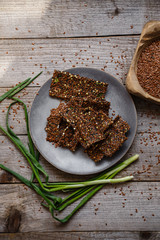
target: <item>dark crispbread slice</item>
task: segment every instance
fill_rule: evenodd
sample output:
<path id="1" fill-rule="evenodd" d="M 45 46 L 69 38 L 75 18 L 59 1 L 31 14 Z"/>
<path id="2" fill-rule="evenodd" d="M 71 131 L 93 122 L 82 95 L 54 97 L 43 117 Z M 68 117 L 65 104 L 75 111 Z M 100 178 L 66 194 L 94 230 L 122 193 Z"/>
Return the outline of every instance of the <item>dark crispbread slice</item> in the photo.
<path id="1" fill-rule="evenodd" d="M 89 108 L 77 107 L 77 103 L 72 101 L 69 101 L 61 113 L 63 118 L 69 123 L 70 123 L 75 130 L 79 132 L 79 141 L 84 148 L 88 147 L 94 143 L 99 141 L 105 138 L 104 132 L 109 126 L 112 122 L 112 119 L 102 112 L 103 111 L 95 112 L 90 106 Z"/>
<path id="2" fill-rule="evenodd" d="M 70 102 L 66 104 L 66 106 L 65 110 L 61 113 L 64 119 L 72 126 L 75 131 L 79 133 L 78 135 L 80 144 L 85 148 L 86 148 L 94 142 L 104 139 L 104 134 L 103 134 L 97 129 L 96 128 L 90 120 L 90 123 L 87 119 L 87 114 L 85 113 L 86 109 L 82 108 L 77 108 L 72 104 Z M 92 112 L 90 111 L 87 113 L 89 114 Z M 93 136 L 94 134 L 94 138 Z"/>
<path id="3" fill-rule="evenodd" d="M 104 153 L 100 150 L 97 148 L 93 151 L 91 148 L 88 149 L 84 151 L 87 152 L 88 156 L 93 160 L 96 162 L 98 162 L 104 157 Z"/>
<path id="4" fill-rule="evenodd" d="M 74 75 L 67 72 L 62 72 L 55 70 L 53 74 L 52 81 L 50 88 L 49 93 L 50 96 L 59 98 L 64 99 L 69 99 L 74 96 L 77 97 L 82 97 L 80 98 L 87 97 L 104 99 L 107 89 L 108 84 L 103 82 L 98 81 L 77 75 Z"/>
<path id="5" fill-rule="evenodd" d="M 96 142 L 97 142 L 105 138 L 105 135 L 100 131 L 98 126 L 96 126 L 92 123 L 92 119 L 89 123 L 89 121 L 84 118 L 86 117 L 81 117 L 81 118 L 77 125 L 77 128 L 80 134 L 80 142 L 83 147 L 86 148 L 95 143 Z"/>
<path id="6" fill-rule="evenodd" d="M 57 143 L 59 140 L 60 133 L 59 129 L 59 125 L 62 119 L 61 114 L 60 116 L 60 112 L 64 105 L 65 104 L 61 103 L 60 104 L 57 109 L 52 109 L 51 112 L 50 116 L 47 119 L 47 124 L 45 129 L 47 133 L 47 137 L 46 140 L 52 142 Z"/>
<path id="7" fill-rule="evenodd" d="M 127 138 L 125 135 L 125 134 L 129 129 L 130 128 L 127 122 L 123 120 L 120 116 L 117 116 L 114 120 L 113 125 L 112 123 L 111 128 L 108 129 L 105 134 L 106 134 L 106 138 L 98 143 L 97 143 L 93 145 L 88 149 L 86 151 L 90 157 L 94 160 L 99 159 L 97 160 L 101 160 L 102 159 L 104 155 L 108 157 L 111 157 L 122 145 L 125 140 L 127 140 Z"/>
<path id="8" fill-rule="evenodd" d="M 77 125 L 77 127 L 79 131 L 82 138 L 85 142 L 85 146 L 83 142 L 82 146 L 85 148 L 87 148 L 93 144 L 100 141 L 105 138 L 105 137 L 104 133 L 107 128 L 108 130 L 108 128 L 112 122 L 112 119 L 102 112 L 95 112 L 92 108 L 88 108 L 87 112 L 84 112 L 79 121 Z"/>
<path id="9" fill-rule="evenodd" d="M 130 128 L 127 122 L 125 121 L 118 115 L 115 119 L 113 124 L 111 128 L 106 131 L 107 138 L 104 140 L 99 149 L 106 155 L 104 156 L 110 157 L 119 149 L 127 138 L 125 134 Z"/>
<path id="10" fill-rule="evenodd" d="M 120 148 L 125 140 L 127 140 L 127 136 L 126 138 L 125 134 L 115 130 L 110 130 L 109 134 L 105 140 L 104 140 L 99 149 L 100 151 L 104 153 L 105 156 L 110 157 Z"/>
<path id="11" fill-rule="evenodd" d="M 121 132 L 125 133 L 129 131 L 130 127 L 128 123 L 122 119 L 122 116 L 121 118 L 118 114 L 114 120 L 112 127 L 116 128 L 117 129 Z"/>
<path id="12" fill-rule="evenodd" d="M 77 136 L 73 130 L 73 129 L 67 122 L 63 121 L 63 119 L 60 113 L 65 105 L 64 103 L 60 103 L 60 104 L 57 109 L 52 109 L 51 112 L 50 116 L 47 119 L 47 124 L 45 129 L 47 133 L 47 137 L 46 140 L 52 142 L 57 148 L 57 146 L 61 146 L 69 148 L 71 151 L 75 151 L 76 148 L 78 143 Z"/>
<path id="13" fill-rule="evenodd" d="M 86 108 L 90 107 L 96 111 L 96 112 L 101 111 L 105 113 L 107 115 L 108 115 L 110 106 L 110 102 L 106 101 L 105 99 L 95 98 L 94 99 L 90 97 L 91 98 L 87 97 L 82 98 L 80 97 L 73 97 L 70 99 L 70 103 L 71 102 L 78 107 L 81 107 Z"/>
<path id="14" fill-rule="evenodd" d="M 77 147 L 78 143 L 79 136 L 78 138 L 77 133 L 78 132 L 75 132 L 71 126 L 66 122 L 66 128 L 65 125 L 61 126 L 60 125 L 60 130 L 63 129 L 62 133 L 57 144 L 55 145 L 57 146 L 67 148 L 71 150 L 71 151 L 75 151 Z"/>
<path id="15" fill-rule="evenodd" d="M 104 99 L 100 99 L 98 98 L 94 99 L 88 98 L 84 98 L 83 100 L 82 107 L 92 107 L 95 111 L 99 112 L 97 111 L 102 111 L 104 113 L 108 115 L 109 110 L 110 106 L 110 102 L 109 102 Z"/>

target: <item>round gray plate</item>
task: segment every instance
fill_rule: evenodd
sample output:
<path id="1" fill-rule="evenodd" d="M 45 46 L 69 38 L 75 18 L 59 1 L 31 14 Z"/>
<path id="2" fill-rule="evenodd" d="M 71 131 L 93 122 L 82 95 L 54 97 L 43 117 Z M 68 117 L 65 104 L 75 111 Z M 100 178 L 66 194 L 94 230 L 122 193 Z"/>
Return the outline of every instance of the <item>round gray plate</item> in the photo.
<path id="1" fill-rule="evenodd" d="M 88 157 L 86 153 L 84 153 L 82 148 L 79 148 L 74 154 L 70 150 L 59 147 L 55 148 L 50 142 L 46 141 L 46 134 L 45 130 L 47 117 L 50 115 L 50 109 L 55 108 L 59 105 L 59 100 L 49 97 L 49 91 L 50 85 L 52 80 L 50 79 L 43 85 L 39 91 L 39 95 L 36 96 L 33 102 L 30 114 L 30 130 L 33 142 L 43 157 L 49 162 L 57 168 L 65 172 L 75 174 L 82 175 L 86 175 L 100 172 L 110 167 L 119 161 L 123 157 L 130 147 L 134 139 L 136 131 L 137 123 L 137 116 L 135 107 L 132 98 L 126 90 L 117 79 L 107 73 L 95 69 L 87 68 L 73 68 L 75 69 L 64 70 L 74 74 L 78 74 L 82 76 L 105 82 L 109 84 L 106 96 L 106 100 L 111 102 L 111 107 L 115 112 L 115 117 L 118 113 L 125 120 L 129 123 L 130 129 L 127 135 L 128 138 L 120 149 L 115 153 L 113 157 L 109 158 L 105 158 L 98 163 L 96 163 Z M 111 116 L 111 109 L 110 114 Z"/>

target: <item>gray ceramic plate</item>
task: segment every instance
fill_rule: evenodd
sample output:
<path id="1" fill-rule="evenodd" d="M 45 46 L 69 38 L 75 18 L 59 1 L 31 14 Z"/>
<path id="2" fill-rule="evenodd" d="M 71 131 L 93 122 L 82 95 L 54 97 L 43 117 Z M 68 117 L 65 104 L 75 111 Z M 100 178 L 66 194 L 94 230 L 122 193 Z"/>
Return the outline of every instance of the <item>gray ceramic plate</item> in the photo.
<path id="1" fill-rule="evenodd" d="M 113 157 L 109 158 L 105 158 L 98 163 L 96 163 L 88 157 L 86 153 L 84 153 L 82 148 L 78 149 L 75 153 L 73 153 L 67 149 L 61 148 L 55 148 L 50 142 L 46 141 L 46 134 L 45 130 L 46 122 L 47 117 L 50 115 L 50 110 L 58 106 L 59 104 L 59 100 L 49 97 L 49 90 L 51 82 L 50 78 L 41 88 L 38 95 L 35 98 L 33 102 L 30 114 L 30 130 L 33 141 L 35 145 L 43 157 L 54 166 L 59 169 L 63 171 L 68 173 L 82 175 L 86 175 L 100 172 L 110 167 L 119 161 L 123 157 L 130 147 L 134 139 L 136 131 L 137 123 L 137 116 L 135 107 L 131 97 L 126 90 L 117 79 L 110 75 L 104 72 L 95 69 L 87 68 L 73 68 L 75 69 L 64 70 L 74 74 L 78 74 L 86 77 L 105 82 L 109 83 L 108 90 L 106 96 L 106 100 L 111 102 L 111 107 L 115 112 L 116 114 L 120 114 L 124 120 L 128 122 L 131 128 L 127 136 L 128 138 L 120 149 Z"/>

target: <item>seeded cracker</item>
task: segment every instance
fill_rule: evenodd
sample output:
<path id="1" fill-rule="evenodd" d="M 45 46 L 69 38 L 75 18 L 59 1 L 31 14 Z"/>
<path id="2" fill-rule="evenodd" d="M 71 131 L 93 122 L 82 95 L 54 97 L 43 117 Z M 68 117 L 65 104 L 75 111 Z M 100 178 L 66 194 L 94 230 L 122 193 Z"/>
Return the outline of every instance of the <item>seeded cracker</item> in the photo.
<path id="1" fill-rule="evenodd" d="M 58 146 L 66 147 L 70 149 L 71 151 L 75 151 L 78 143 L 77 136 L 78 135 L 74 133 L 73 129 L 67 122 L 63 121 L 62 117 L 60 114 L 60 113 L 65 105 L 66 104 L 61 103 L 60 104 L 57 109 L 52 109 L 51 112 L 50 116 L 47 119 L 47 124 L 46 128 L 47 136 L 46 140 L 51 142 L 55 144 L 56 148 Z"/>
<path id="2" fill-rule="evenodd" d="M 111 118 L 110 118 L 105 114 L 101 111 L 100 112 L 96 112 L 91 108 L 85 108 L 79 107 L 71 101 L 66 104 L 65 109 L 61 114 L 66 121 L 71 124 L 74 129 L 79 132 L 79 137 L 80 137 L 79 141 L 84 148 L 88 147 L 94 143 L 99 141 L 105 138 L 104 132 L 109 126 L 112 122 Z"/>
<path id="3" fill-rule="evenodd" d="M 81 77 L 78 75 L 73 75 L 67 72 L 62 72 L 55 70 L 53 74 L 52 82 L 50 88 L 49 95 L 53 97 L 56 97 L 62 99 L 69 99 L 74 96 L 75 97 L 82 97 L 80 98 L 87 97 L 104 99 L 107 89 L 108 84 L 98 81 L 93 80 L 85 77 Z"/>
<path id="4" fill-rule="evenodd" d="M 104 157 L 104 153 L 100 150 L 97 148 L 93 151 L 90 149 L 87 150 L 87 152 L 88 156 L 96 162 L 98 162 Z"/>
<path id="5" fill-rule="evenodd" d="M 77 105 L 77 107 L 81 107 L 85 108 L 90 107 L 94 109 L 96 111 L 102 111 L 106 114 L 108 115 L 110 106 L 110 102 L 106 101 L 105 99 L 95 98 L 94 99 L 92 98 L 87 97 L 83 98 L 79 97 L 73 97 L 69 100 L 75 104 L 73 105 Z"/>
<path id="6" fill-rule="evenodd" d="M 127 138 L 125 135 L 125 134 L 130 128 L 127 122 L 125 121 L 118 115 L 115 119 L 113 124 L 111 128 L 107 130 L 106 134 L 108 134 L 107 138 L 105 140 L 101 145 L 99 149 L 106 155 L 104 156 L 110 157 L 119 149 Z"/>
<path id="7" fill-rule="evenodd" d="M 125 134 L 129 129 L 130 128 L 127 122 L 125 121 L 118 115 L 115 119 L 113 124 L 111 126 L 106 132 L 106 136 L 105 140 L 100 141 L 100 142 L 93 145 L 84 152 L 87 152 L 90 157 L 96 162 L 101 160 L 104 156 L 111 157 L 122 145 L 125 140 L 127 140 L 127 138 L 125 135 Z"/>
<path id="8" fill-rule="evenodd" d="M 47 119 L 47 124 L 45 129 L 47 133 L 47 137 L 46 140 L 52 142 L 57 143 L 59 140 L 60 134 L 59 129 L 59 125 L 62 119 L 61 115 L 60 114 L 61 109 L 64 107 L 64 104 L 62 103 L 61 102 L 57 109 L 52 109 L 51 112 L 50 116 Z"/>
<path id="9" fill-rule="evenodd" d="M 49 117 L 48 118 L 46 129 L 47 135 L 47 140 L 51 142 L 57 147 L 65 147 L 73 151 L 75 151 L 79 143 L 84 147 L 90 158 L 96 162 L 101 160 L 104 156 L 111 157 L 121 146 L 127 138 L 125 134 L 129 129 L 129 125 L 119 115 L 113 120 L 108 116 L 109 114 L 110 103 L 105 100 L 105 95 L 107 88 L 107 84 L 97 81 L 76 75 L 73 75 L 69 73 L 57 71 L 55 70 L 50 88 L 49 95 L 55 97 L 65 100 L 66 104 L 60 103 L 57 109 L 52 109 Z"/>
<path id="10" fill-rule="evenodd" d="M 60 126 L 61 129 L 63 129 L 63 131 L 57 144 L 56 145 L 56 146 L 61 147 L 67 148 L 72 151 L 74 152 L 76 150 L 78 143 L 79 136 L 78 138 L 77 134 L 78 136 L 78 133 L 75 133 L 75 132 L 71 126 L 66 122 L 61 121 L 63 122 L 63 125 Z"/>

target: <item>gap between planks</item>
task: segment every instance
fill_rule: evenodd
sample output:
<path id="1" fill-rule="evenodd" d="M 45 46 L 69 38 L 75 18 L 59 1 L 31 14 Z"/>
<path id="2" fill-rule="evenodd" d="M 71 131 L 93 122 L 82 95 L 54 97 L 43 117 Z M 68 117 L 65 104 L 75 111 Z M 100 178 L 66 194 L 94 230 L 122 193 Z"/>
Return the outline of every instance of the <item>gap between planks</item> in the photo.
<path id="1" fill-rule="evenodd" d="M 145 182 L 141 183 L 133 182 L 126 183 L 114 186 L 114 187 L 110 185 L 106 186 L 100 191 L 79 211 L 75 215 L 68 224 L 63 225 L 54 221 L 48 211 L 40 206 L 41 197 L 31 190 L 22 185 L 17 184 L 13 185 L 0 185 L 0 227 L 0 232 L 6 232 L 6 219 L 13 209 L 17 210 L 22 217 L 19 230 L 20 232 L 45 231 L 102 231 L 106 230 L 111 231 L 153 231 L 159 231 L 159 224 L 160 218 L 159 214 L 160 206 L 159 202 L 160 190 L 160 183 L 154 182 Z M 70 207 L 63 212 L 63 216 L 69 213 L 74 206 Z"/>
<path id="2" fill-rule="evenodd" d="M 129 34 L 113 35 L 115 34 L 111 35 L 101 35 L 95 36 L 97 35 L 87 36 L 75 36 L 71 37 L 73 36 L 67 37 L 38 37 L 26 38 L 18 37 L 6 38 L 0 37 L 0 40 L 39 40 L 54 39 L 83 39 L 98 38 L 105 38 L 116 37 L 114 38 L 118 37 L 116 38 L 121 37 L 134 37 L 142 35 L 138 33 L 136 34 Z"/>

